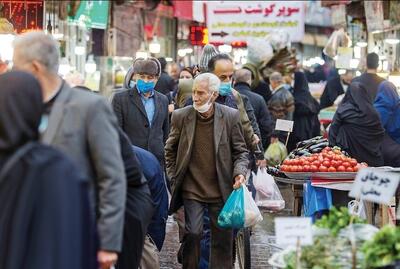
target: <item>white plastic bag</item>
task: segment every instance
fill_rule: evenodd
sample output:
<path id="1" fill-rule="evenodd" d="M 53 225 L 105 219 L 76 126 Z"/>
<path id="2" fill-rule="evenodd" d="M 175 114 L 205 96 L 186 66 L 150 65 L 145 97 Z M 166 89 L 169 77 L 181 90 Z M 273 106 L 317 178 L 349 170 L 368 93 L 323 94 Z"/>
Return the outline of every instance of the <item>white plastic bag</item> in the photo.
<path id="1" fill-rule="evenodd" d="M 243 185 L 243 194 L 244 202 L 245 220 L 244 227 L 249 227 L 253 226 L 259 222 L 260 222 L 264 219 L 263 218 L 259 209 L 252 197 L 251 193 L 250 193 L 245 185 Z"/>
<path id="2" fill-rule="evenodd" d="M 272 176 L 268 174 L 265 168 L 259 168 L 256 175 L 253 172 L 253 183 L 256 190 L 256 194 L 255 201 L 257 206 L 264 208 L 268 210 L 279 211 L 285 208 L 285 203 L 279 189 L 274 180 Z"/>
<path id="3" fill-rule="evenodd" d="M 262 63 L 268 63 L 272 58 L 274 54 L 273 49 L 269 41 L 257 38 L 252 38 L 248 43 L 248 48 L 247 61 L 257 66 L 258 65 Z"/>

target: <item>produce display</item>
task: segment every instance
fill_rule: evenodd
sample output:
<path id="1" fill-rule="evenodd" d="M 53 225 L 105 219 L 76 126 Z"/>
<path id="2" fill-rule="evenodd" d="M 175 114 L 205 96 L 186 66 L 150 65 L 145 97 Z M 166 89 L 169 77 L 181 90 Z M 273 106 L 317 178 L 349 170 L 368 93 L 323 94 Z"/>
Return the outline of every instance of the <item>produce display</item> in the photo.
<path id="1" fill-rule="evenodd" d="M 332 234 L 332 235 L 336 236 L 339 232 L 342 229 L 346 227 L 350 224 L 352 216 L 351 215 L 346 207 L 342 207 L 338 209 L 334 207 L 333 206 L 330 210 L 328 215 L 324 215 L 321 219 L 317 220 L 315 224 L 316 227 L 329 229 Z M 352 223 L 355 224 L 362 223 L 366 223 L 366 221 L 356 216 L 353 216 L 353 220 Z"/>
<path id="2" fill-rule="evenodd" d="M 270 264 L 278 268 L 293 269 L 299 268 L 316 269 L 354 269 L 353 264 L 358 269 L 378 269 L 378 267 L 371 266 L 372 264 L 369 259 L 375 260 L 380 259 L 384 256 L 389 255 L 387 259 L 388 263 L 391 263 L 398 258 L 399 251 L 396 247 L 396 242 L 400 242 L 398 237 L 394 235 L 397 231 L 386 231 L 384 236 L 378 236 L 381 232 L 375 227 L 368 224 L 364 224 L 364 220 L 354 216 L 351 226 L 350 224 L 351 216 L 346 208 L 337 209 L 333 207 L 330 211 L 328 216 L 317 221 L 312 229 L 313 239 L 312 245 L 302 246 L 298 254 L 295 247 L 291 246 L 282 251 L 275 253 L 269 261 Z M 370 250 L 372 242 L 386 244 L 373 247 L 373 251 L 365 252 L 364 248 Z M 297 264 L 297 255 L 299 255 L 300 265 Z M 394 239 L 388 239 L 391 235 Z M 373 253 L 379 255 L 373 257 Z"/>
<path id="3" fill-rule="evenodd" d="M 400 227 L 390 226 L 384 226 L 379 232 L 375 234 L 372 240 L 365 242 L 362 248 L 362 252 L 364 253 L 365 257 L 363 268 L 370 269 L 380 268 L 391 265 L 397 262 L 400 268 Z"/>
<path id="4" fill-rule="evenodd" d="M 361 167 L 365 167 L 369 166 L 365 163 L 358 163 L 356 159 L 350 157 L 343 153 L 340 148 L 336 147 L 331 148 L 328 146 L 326 146 L 324 142 L 320 142 L 324 146 L 319 153 L 304 153 L 303 156 L 285 159 L 280 167 L 280 171 L 285 172 L 328 172 L 332 173 L 337 172 L 357 172 Z M 319 144 L 315 145 L 307 150 L 315 151 L 320 150 Z M 302 151 L 297 153 L 302 153 Z"/>

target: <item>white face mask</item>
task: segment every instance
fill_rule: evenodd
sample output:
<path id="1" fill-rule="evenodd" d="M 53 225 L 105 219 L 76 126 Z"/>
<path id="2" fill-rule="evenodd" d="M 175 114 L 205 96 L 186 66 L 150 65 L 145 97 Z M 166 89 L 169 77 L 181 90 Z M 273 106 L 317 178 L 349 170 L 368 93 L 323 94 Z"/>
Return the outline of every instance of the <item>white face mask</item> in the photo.
<path id="1" fill-rule="evenodd" d="M 193 104 L 193 108 L 200 113 L 205 113 L 209 111 L 212 105 L 212 103 L 210 102 L 213 96 L 213 94 L 211 94 L 210 98 L 208 100 L 205 104 L 198 106 L 194 103 Z"/>

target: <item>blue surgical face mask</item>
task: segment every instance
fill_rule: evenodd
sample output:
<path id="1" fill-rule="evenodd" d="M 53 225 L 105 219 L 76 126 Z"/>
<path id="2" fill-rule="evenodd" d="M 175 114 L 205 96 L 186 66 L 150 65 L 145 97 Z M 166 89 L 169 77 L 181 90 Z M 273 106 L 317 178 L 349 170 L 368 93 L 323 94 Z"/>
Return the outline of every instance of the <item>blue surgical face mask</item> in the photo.
<path id="1" fill-rule="evenodd" d="M 229 96 L 227 95 L 231 94 L 231 82 L 221 82 L 219 89 L 219 94 L 222 96 Z"/>
<path id="2" fill-rule="evenodd" d="M 140 79 L 138 79 L 136 85 L 136 86 L 140 93 L 145 94 L 150 92 L 154 90 L 155 84 L 153 81 L 145 82 L 144 80 Z"/>

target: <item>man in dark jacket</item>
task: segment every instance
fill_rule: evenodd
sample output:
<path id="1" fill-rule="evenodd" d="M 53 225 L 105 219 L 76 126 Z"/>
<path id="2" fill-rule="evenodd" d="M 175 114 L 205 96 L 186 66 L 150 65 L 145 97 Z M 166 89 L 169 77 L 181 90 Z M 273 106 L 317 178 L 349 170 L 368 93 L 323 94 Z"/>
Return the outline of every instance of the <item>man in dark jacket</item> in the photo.
<path id="1" fill-rule="evenodd" d="M 367 56 L 366 65 L 367 63 L 367 71 L 360 76 L 355 78 L 354 78 L 353 82 L 359 82 L 367 91 L 367 92 L 370 96 L 371 100 L 375 100 L 377 93 L 379 84 L 384 81 L 384 79 L 376 74 L 377 73 L 377 69 L 379 65 L 379 56 L 375 53 L 369 53 Z"/>
<path id="2" fill-rule="evenodd" d="M 273 122 L 270 113 L 266 104 L 262 96 L 251 91 L 250 85 L 252 80 L 251 77 L 251 72 L 247 69 L 240 69 L 235 72 L 234 77 L 235 82 L 234 87 L 241 95 L 247 96 L 254 110 L 254 113 L 260 130 L 262 142 L 264 149 L 268 147 L 273 129 Z"/>
<path id="3" fill-rule="evenodd" d="M 168 103 L 167 97 L 153 89 L 161 73 L 161 67 L 157 59 L 151 58 L 146 60 L 137 60 L 133 65 L 133 75 L 130 79 L 137 82 L 131 89 L 126 89 L 121 92 L 116 93 L 112 101 L 113 108 L 118 119 L 119 125 L 129 138 L 133 145 L 143 148 L 153 153 L 157 158 L 162 166 L 164 165 L 164 144 L 168 136 L 169 130 Z"/>
<path id="4" fill-rule="evenodd" d="M 165 58 L 162 57 L 157 59 L 160 62 L 161 66 L 161 74 L 156 84 L 154 89 L 159 92 L 165 94 L 163 95 L 169 96 L 171 92 L 173 92 L 177 86 L 173 78 L 171 76 L 170 77 L 166 71 L 166 67 L 167 63 Z"/>

